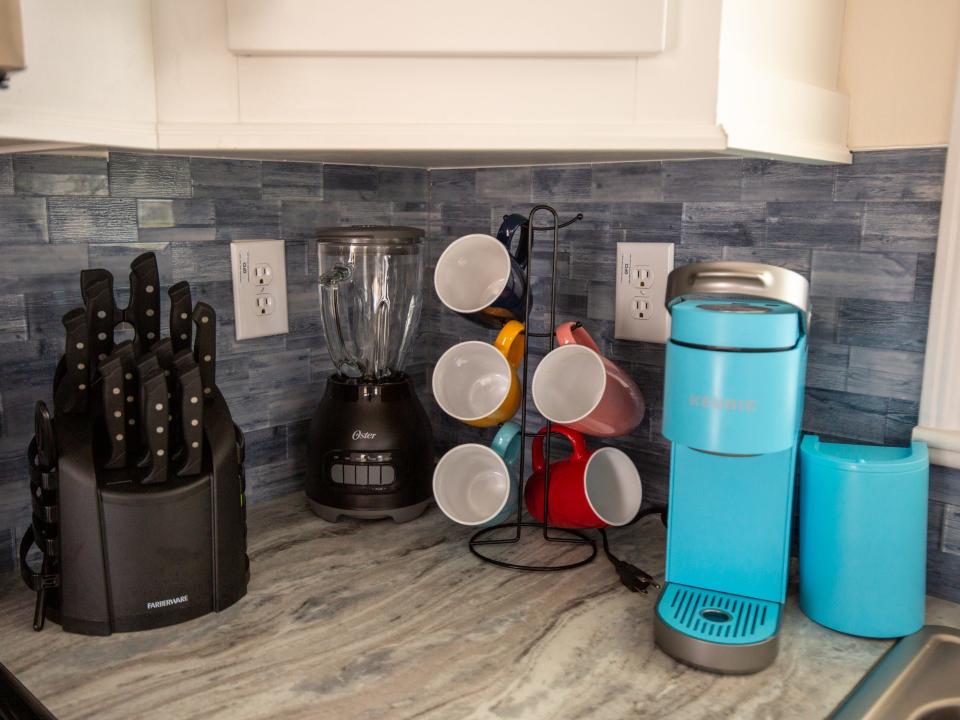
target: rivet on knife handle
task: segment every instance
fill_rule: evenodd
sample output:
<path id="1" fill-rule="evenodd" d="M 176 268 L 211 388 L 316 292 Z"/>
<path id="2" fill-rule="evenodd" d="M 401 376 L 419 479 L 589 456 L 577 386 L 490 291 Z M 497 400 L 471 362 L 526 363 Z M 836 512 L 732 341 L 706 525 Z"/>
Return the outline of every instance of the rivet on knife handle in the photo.
<path id="1" fill-rule="evenodd" d="M 139 426 L 140 436 L 143 446 L 142 451 L 136 463 L 138 467 L 146 467 L 151 461 L 152 456 L 149 447 L 150 438 L 149 429 L 144 416 L 143 394 L 144 386 L 148 379 L 155 375 L 164 379 L 164 384 L 167 384 L 155 353 L 149 353 L 140 357 L 136 363 L 136 373 L 139 383 L 139 387 L 134 404 L 137 408 L 138 421 L 134 424 Z M 166 400 L 166 389 L 163 396 Z"/>
<path id="2" fill-rule="evenodd" d="M 113 290 L 113 277 L 108 271 L 101 269 L 92 269 L 81 272 L 81 288 L 87 315 L 87 322 L 91 351 L 89 355 L 92 369 L 112 351 L 113 345 L 114 329 L 116 322 L 116 308 Z"/>
<path id="3" fill-rule="evenodd" d="M 188 282 L 182 281 L 170 286 L 168 293 L 170 300 L 170 314 L 169 321 L 170 335 L 174 352 L 192 348 L 192 339 L 193 323 L 191 315 L 193 310 L 190 286 Z"/>
<path id="4" fill-rule="evenodd" d="M 216 315 L 212 307 L 203 301 L 196 303 L 193 313 L 193 320 L 196 326 L 196 335 L 194 347 L 194 358 L 199 367 L 204 397 L 210 399 L 215 393 L 216 388 L 215 377 L 216 353 Z"/>
<path id="5" fill-rule="evenodd" d="M 181 465 L 178 471 L 179 476 L 195 475 L 201 471 L 203 452 L 203 414 L 202 385 L 199 367 L 193 365 L 179 374 L 179 388 L 182 450 L 181 455 Z"/>
<path id="6" fill-rule="evenodd" d="M 168 405 L 166 380 L 161 370 L 157 369 L 141 380 L 140 395 L 140 405 L 141 423 L 145 429 L 146 442 L 149 453 L 149 469 L 141 481 L 145 484 L 153 484 L 166 481 L 168 464 Z"/>
<path id="7" fill-rule="evenodd" d="M 104 465 L 107 468 L 118 468 L 126 465 L 126 437 L 127 433 L 125 411 L 124 372 L 123 361 L 121 357 L 112 355 L 100 363 L 99 369 L 102 379 L 102 389 L 104 421 L 108 435 L 110 454 Z"/>
<path id="8" fill-rule="evenodd" d="M 89 346 L 85 308 L 75 308 L 62 317 L 62 321 L 66 333 L 64 357 L 65 374 L 57 388 L 58 398 L 57 406 L 65 412 L 86 412 L 90 380 L 89 365 Z"/>

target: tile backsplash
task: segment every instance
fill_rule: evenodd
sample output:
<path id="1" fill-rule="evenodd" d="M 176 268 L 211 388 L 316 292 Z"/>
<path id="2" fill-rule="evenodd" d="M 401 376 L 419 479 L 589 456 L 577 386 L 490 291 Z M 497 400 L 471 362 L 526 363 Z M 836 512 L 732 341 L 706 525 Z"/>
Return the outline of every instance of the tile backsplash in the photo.
<path id="1" fill-rule="evenodd" d="M 631 436 L 616 441 L 636 459 L 650 499 L 665 498 L 669 447 L 661 435 L 663 346 L 613 339 L 614 243 L 622 241 L 676 242 L 676 264 L 709 259 L 743 259 L 786 266 L 810 278 L 814 305 L 804 427 L 829 438 L 854 442 L 904 444 L 916 424 L 945 155 L 943 148 L 855 153 L 852 166 L 820 166 L 751 159 L 726 159 L 424 171 L 408 169 L 113 153 L 108 156 L 0 155 L 0 279 L 0 359 L 0 572 L 13 566 L 14 544 L 30 518 L 23 452 L 31 431 L 33 401 L 49 397 L 52 374 L 62 343 L 61 315 L 79 303 L 79 270 L 99 265 L 126 279 L 128 261 L 147 249 L 158 253 L 163 284 L 190 279 L 195 297 L 214 304 L 220 318 L 218 379 L 248 440 L 248 478 L 251 502 L 301 486 L 306 425 L 331 368 L 320 329 L 312 238 L 318 226 L 355 223 L 404 223 L 428 229 L 428 266 L 421 334 L 408 367 L 425 397 L 441 447 L 488 434 L 451 422 L 428 397 L 430 364 L 454 341 L 492 336 L 442 309 L 431 289 L 432 266 L 447 243 L 463 234 L 496 230 L 502 215 L 547 201 L 565 217 L 581 211 L 585 219 L 560 234 L 557 320 L 582 319 L 603 349 L 632 373 L 648 399 L 648 417 Z M 286 240 L 291 329 L 289 335 L 235 342 L 227 244 L 231 239 L 280 236 Z M 932 593 L 960 601 L 960 472 L 934 467 L 931 483 L 928 584 Z M 538 233 L 535 254 L 535 318 L 545 325 L 550 237 Z"/>

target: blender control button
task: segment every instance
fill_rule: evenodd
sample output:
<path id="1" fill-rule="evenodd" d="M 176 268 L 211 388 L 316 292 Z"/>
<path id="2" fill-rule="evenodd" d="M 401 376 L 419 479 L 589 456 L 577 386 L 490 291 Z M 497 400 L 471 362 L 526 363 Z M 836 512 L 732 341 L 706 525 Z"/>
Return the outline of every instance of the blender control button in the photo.
<path id="1" fill-rule="evenodd" d="M 355 470 L 355 466 L 351 465 L 344 465 L 344 484 L 355 485 L 356 483 Z"/>
<path id="2" fill-rule="evenodd" d="M 393 466 L 387 465 L 381 467 L 381 485 L 391 485 L 394 481 L 394 470 Z"/>
<path id="3" fill-rule="evenodd" d="M 355 467 L 356 477 L 356 485 L 368 485 L 368 476 L 367 467 L 363 465 L 359 465 Z"/>
<path id="4" fill-rule="evenodd" d="M 374 465 L 368 466 L 368 481 L 370 485 L 381 485 L 381 479 L 380 466 Z"/>
<path id="5" fill-rule="evenodd" d="M 339 484 L 343 484 L 343 465 L 338 463 L 333 465 L 331 469 L 331 477 L 333 482 Z"/>

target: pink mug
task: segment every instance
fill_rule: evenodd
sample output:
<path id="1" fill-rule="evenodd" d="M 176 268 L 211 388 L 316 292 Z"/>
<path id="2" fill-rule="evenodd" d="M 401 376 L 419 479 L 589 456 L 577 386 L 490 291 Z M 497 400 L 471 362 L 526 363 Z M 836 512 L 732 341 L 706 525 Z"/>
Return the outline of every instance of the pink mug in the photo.
<path id="1" fill-rule="evenodd" d="M 579 323 L 567 322 L 557 327 L 556 336 L 560 345 L 545 356 L 536 369 L 531 388 L 534 403 L 543 417 L 588 435 L 599 437 L 613 437 L 630 433 L 643 419 L 645 408 L 643 396 L 636 384 L 625 371 L 603 356 L 589 334 Z"/>

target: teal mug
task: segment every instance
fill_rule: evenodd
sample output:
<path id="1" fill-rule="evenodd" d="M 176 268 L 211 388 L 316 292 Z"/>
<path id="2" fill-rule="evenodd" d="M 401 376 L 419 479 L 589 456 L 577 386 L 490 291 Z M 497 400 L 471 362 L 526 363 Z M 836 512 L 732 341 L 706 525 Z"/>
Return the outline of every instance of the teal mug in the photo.
<path id="1" fill-rule="evenodd" d="M 515 466 L 524 447 L 520 424 L 508 421 L 498 431 L 489 446 L 473 443 L 464 444 L 454 447 L 441 458 L 436 467 L 433 478 L 434 497 L 440 510 L 452 520 L 462 525 L 486 527 L 504 522 L 517 509 L 519 500 L 519 484 L 516 479 Z"/>

